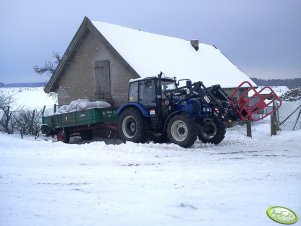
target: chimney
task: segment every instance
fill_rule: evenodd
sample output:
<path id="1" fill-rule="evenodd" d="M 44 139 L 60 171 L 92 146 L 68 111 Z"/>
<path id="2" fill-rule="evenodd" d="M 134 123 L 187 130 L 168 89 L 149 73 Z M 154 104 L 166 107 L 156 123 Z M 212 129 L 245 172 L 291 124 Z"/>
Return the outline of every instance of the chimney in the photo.
<path id="1" fill-rule="evenodd" d="M 197 51 L 198 51 L 199 47 L 199 40 L 191 40 L 190 42 L 193 48 Z"/>

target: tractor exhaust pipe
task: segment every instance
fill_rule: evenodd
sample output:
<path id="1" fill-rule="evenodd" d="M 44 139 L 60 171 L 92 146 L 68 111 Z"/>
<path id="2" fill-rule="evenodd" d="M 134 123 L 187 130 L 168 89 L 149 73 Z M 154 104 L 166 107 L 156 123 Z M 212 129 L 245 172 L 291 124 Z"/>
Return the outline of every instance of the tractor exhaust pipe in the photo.
<path id="1" fill-rule="evenodd" d="M 157 90 L 156 88 L 157 92 L 156 97 L 157 111 L 158 111 L 157 113 L 160 118 L 162 118 L 163 114 L 162 107 L 162 92 L 161 79 L 163 74 L 161 71 L 159 75 L 158 73 L 158 79 L 159 77 L 157 84 Z"/>

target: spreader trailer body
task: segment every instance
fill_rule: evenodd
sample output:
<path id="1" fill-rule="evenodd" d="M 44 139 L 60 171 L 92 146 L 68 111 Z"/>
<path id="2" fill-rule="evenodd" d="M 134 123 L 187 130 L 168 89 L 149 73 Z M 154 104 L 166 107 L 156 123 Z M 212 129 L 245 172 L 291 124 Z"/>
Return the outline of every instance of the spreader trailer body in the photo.
<path id="1" fill-rule="evenodd" d="M 61 114 L 56 114 L 49 116 L 42 116 L 42 124 L 41 131 L 47 135 L 56 135 L 58 141 L 62 141 L 69 144 L 70 136 L 76 135 L 80 135 L 82 139 L 87 140 L 91 140 L 93 137 L 93 130 L 98 129 L 102 129 L 117 130 L 117 124 L 116 126 L 117 118 L 117 108 L 94 108 L 85 110 L 72 112 Z"/>

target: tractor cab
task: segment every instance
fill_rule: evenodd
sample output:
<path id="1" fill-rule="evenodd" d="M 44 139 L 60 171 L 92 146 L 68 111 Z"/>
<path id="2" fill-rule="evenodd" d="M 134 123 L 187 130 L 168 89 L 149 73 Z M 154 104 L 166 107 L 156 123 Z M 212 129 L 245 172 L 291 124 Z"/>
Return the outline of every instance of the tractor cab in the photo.
<path id="1" fill-rule="evenodd" d="M 166 91 L 175 89 L 177 88 L 177 84 L 175 79 L 169 78 L 150 77 L 143 79 L 138 79 L 130 81 L 129 88 L 128 103 L 137 103 L 142 105 L 148 112 L 151 117 L 163 117 L 164 111 L 164 102 L 166 98 L 165 93 Z"/>

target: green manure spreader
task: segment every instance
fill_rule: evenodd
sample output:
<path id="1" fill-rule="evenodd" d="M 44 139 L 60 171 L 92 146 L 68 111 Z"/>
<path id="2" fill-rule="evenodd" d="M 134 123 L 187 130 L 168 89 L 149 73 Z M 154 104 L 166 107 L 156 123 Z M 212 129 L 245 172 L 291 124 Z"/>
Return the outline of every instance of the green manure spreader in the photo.
<path id="1" fill-rule="evenodd" d="M 61 114 L 57 114 L 49 116 L 42 117 L 42 125 L 41 129 L 43 134 L 50 135 L 56 135 L 58 141 L 62 141 L 65 143 L 69 143 L 71 137 L 69 136 L 80 135 L 83 140 L 91 140 L 93 137 L 93 130 L 98 129 L 102 129 L 117 130 L 117 108 L 94 108 L 80 111 L 72 112 Z"/>

